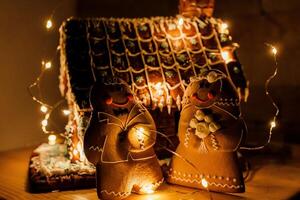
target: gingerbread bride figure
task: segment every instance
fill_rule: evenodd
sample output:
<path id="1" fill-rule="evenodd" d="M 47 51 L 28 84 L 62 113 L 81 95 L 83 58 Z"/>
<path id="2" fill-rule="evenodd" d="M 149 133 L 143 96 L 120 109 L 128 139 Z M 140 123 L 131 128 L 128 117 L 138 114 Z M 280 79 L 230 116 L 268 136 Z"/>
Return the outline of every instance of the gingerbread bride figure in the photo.
<path id="1" fill-rule="evenodd" d="M 232 82 L 228 79 L 224 73 L 216 70 L 208 70 L 202 77 L 192 79 L 184 94 L 183 107 L 180 117 L 178 132 L 180 143 L 176 151 L 178 156 L 174 155 L 171 161 L 170 168 L 168 174 L 168 182 L 174 184 L 196 188 L 203 189 L 202 181 L 206 180 L 209 191 L 228 192 L 244 192 L 244 185 L 242 173 L 237 158 L 237 151 L 244 138 L 245 129 L 243 121 L 240 115 L 240 101 Z"/>
<path id="2" fill-rule="evenodd" d="M 97 193 L 99 198 L 103 200 L 122 199 L 128 196 L 133 192 L 142 194 L 147 193 L 152 193 L 163 181 L 161 170 L 155 153 L 153 147 L 156 137 L 156 129 L 154 121 L 148 111 L 140 104 L 136 102 L 127 84 L 119 79 L 113 79 L 94 83 L 90 93 L 90 100 L 92 107 L 92 115 L 86 132 L 84 138 L 84 149 L 87 159 L 96 166 Z"/>

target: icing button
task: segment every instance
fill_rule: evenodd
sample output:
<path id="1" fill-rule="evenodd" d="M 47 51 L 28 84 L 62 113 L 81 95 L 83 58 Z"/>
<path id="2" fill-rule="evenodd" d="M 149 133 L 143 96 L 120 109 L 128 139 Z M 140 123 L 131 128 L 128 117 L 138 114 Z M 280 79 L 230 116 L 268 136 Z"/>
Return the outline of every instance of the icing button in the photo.
<path id="1" fill-rule="evenodd" d="M 218 124 L 214 122 L 211 122 L 209 125 L 209 131 L 214 133 L 215 132 L 221 128 L 222 127 Z"/>
<path id="2" fill-rule="evenodd" d="M 205 116 L 205 115 L 202 110 L 197 110 L 195 114 L 195 118 L 199 121 L 203 121 L 203 120 Z"/>
<path id="3" fill-rule="evenodd" d="M 189 124 L 190 127 L 192 128 L 196 128 L 198 122 L 196 118 L 192 118 Z"/>
<path id="4" fill-rule="evenodd" d="M 218 76 L 219 75 L 215 72 L 209 72 L 207 76 L 207 79 L 209 83 L 212 83 L 216 81 Z"/>
<path id="5" fill-rule="evenodd" d="M 208 136 L 210 132 L 209 133 L 209 128 L 207 123 L 203 122 L 199 122 L 197 125 L 195 134 L 197 134 L 195 135 L 202 139 Z"/>
<path id="6" fill-rule="evenodd" d="M 213 121 L 213 117 L 211 115 L 207 115 L 204 117 L 204 121 L 208 123 L 212 122 Z"/>

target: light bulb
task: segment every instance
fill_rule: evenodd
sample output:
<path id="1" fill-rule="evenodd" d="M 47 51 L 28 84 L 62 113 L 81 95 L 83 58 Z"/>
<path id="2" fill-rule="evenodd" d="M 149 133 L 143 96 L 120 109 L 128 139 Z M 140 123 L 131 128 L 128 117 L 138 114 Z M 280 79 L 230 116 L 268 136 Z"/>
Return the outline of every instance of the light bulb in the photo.
<path id="1" fill-rule="evenodd" d="M 52 63 L 50 61 L 46 61 L 48 62 L 44 63 L 44 65 L 46 69 L 50 69 L 52 67 Z"/>
<path id="2" fill-rule="evenodd" d="M 206 179 L 202 179 L 201 182 L 202 186 L 205 188 L 209 187 L 208 186 L 208 181 L 207 183 Z"/>
<path id="3" fill-rule="evenodd" d="M 276 48 L 274 47 L 272 47 L 272 53 L 273 55 L 277 55 L 277 51 L 278 52 Z"/>
<path id="4" fill-rule="evenodd" d="M 270 124 L 271 128 L 275 128 L 276 126 L 276 122 L 275 121 L 271 121 Z"/>
<path id="5" fill-rule="evenodd" d="M 221 23 L 219 27 L 219 30 L 221 34 L 228 34 L 228 24 L 226 23 Z"/>
<path id="6" fill-rule="evenodd" d="M 67 109 L 65 109 L 63 110 L 62 111 L 65 116 L 68 116 L 71 112 L 71 111 Z"/>
<path id="7" fill-rule="evenodd" d="M 164 92 L 163 89 L 162 83 L 160 82 L 159 82 L 155 84 L 154 87 L 158 96 L 162 96 Z"/>
<path id="8" fill-rule="evenodd" d="M 73 155 L 75 155 L 75 156 L 79 154 L 77 153 L 79 153 L 77 149 L 74 149 L 73 151 Z"/>
<path id="9" fill-rule="evenodd" d="M 178 20 L 179 27 L 180 26 L 182 26 L 184 22 L 184 20 L 181 16 Z"/>
<path id="10" fill-rule="evenodd" d="M 48 137 L 48 141 L 49 145 L 54 145 L 56 142 L 56 137 L 57 139 L 56 135 L 49 135 Z"/>
<path id="11" fill-rule="evenodd" d="M 226 23 L 222 23 L 221 26 L 221 30 L 225 31 L 226 30 L 228 29 L 228 24 Z"/>
<path id="12" fill-rule="evenodd" d="M 46 127 L 48 125 L 48 121 L 49 120 L 45 119 L 44 120 L 43 119 L 41 123 L 43 127 Z"/>
<path id="13" fill-rule="evenodd" d="M 46 27 L 48 30 L 52 28 L 53 24 L 51 19 L 48 19 L 46 23 Z"/>
<path id="14" fill-rule="evenodd" d="M 147 185 L 146 185 L 141 188 L 141 192 L 143 193 L 150 194 L 154 193 L 153 185 L 151 184 Z"/>
<path id="15" fill-rule="evenodd" d="M 49 109 L 45 106 L 43 104 L 40 108 L 41 112 L 46 113 L 48 110 Z"/>
<path id="16" fill-rule="evenodd" d="M 137 137 L 139 140 L 143 139 L 143 137 L 145 133 L 144 134 L 145 130 L 143 127 L 139 127 L 138 129 L 137 127 Z"/>
<path id="17" fill-rule="evenodd" d="M 221 55 L 224 61 L 228 61 L 230 58 L 229 52 L 227 51 L 223 51 L 222 50 Z"/>

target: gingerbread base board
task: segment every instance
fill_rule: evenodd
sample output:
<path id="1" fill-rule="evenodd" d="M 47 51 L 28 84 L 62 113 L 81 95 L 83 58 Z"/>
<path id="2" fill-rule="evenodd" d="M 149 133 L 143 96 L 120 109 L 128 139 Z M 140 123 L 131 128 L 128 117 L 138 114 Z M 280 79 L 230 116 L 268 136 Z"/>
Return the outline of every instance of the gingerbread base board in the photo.
<path id="1" fill-rule="evenodd" d="M 29 169 L 29 173 L 28 178 L 29 180 L 28 191 L 32 193 L 40 193 L 45 192 L 60 191 L 67 190 L 84 189 L 95 188 L 96 184 L 95 177 L 90 175 L 78 175 L 74 174 L 70 175 L 59 175 L 51 177 L 47 177 L 35 172 L 34 173 L 32 169 Z"/>
<path id="2" fill-rule="evenodd" d="M 34 150 L 31 156 L 30 161 L 28 173 L 28 185 L 27 190 L 32 193 L 36 193 L 69 190 L 80 189 L 95 188 L 96 184 L 95 175 L 95 170 L 93 166 L 87 164 L 79 163 L 71 163 L 64 153 L 64 145 L 58 145 L 54 146 L 46 144 L 41 144 L 38 148 Z"/>

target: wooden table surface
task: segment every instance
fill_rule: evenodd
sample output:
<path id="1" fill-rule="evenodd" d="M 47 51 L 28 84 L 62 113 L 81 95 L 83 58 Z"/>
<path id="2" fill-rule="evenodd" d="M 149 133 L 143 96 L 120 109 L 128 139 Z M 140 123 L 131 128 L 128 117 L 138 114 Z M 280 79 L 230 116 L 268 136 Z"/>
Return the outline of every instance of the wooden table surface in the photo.
<path id="1" fill-rule="evenodd" d="M 300 147 L 292 147 L 290 153 L 282 153 L 282 156 L 259 154 L 249 159 L 252 165 L 251 176 L 246 182 L 246 192 L 242 194 L 224 194 L 202 191 L 164 184 L 160 188 L 157 192 L 151 195 L 133 195 L 128 198 L 130 200 L 211 200 L 241 200 L 245 199 L 274 200 L 281 200 L 286 199 L 293 200 L 300 199 Z M 31 194 L 26 192 L 28 163 L 32 148 L 16 150 L 0 153 L 0 200 L 7 199 L 24 199 L 41 200 L 45 199 L 66 200 L 88 200 L 97 199 L 96 190 L 94 189 L 70 191 L 45 193 L 39 194 Z"/>

